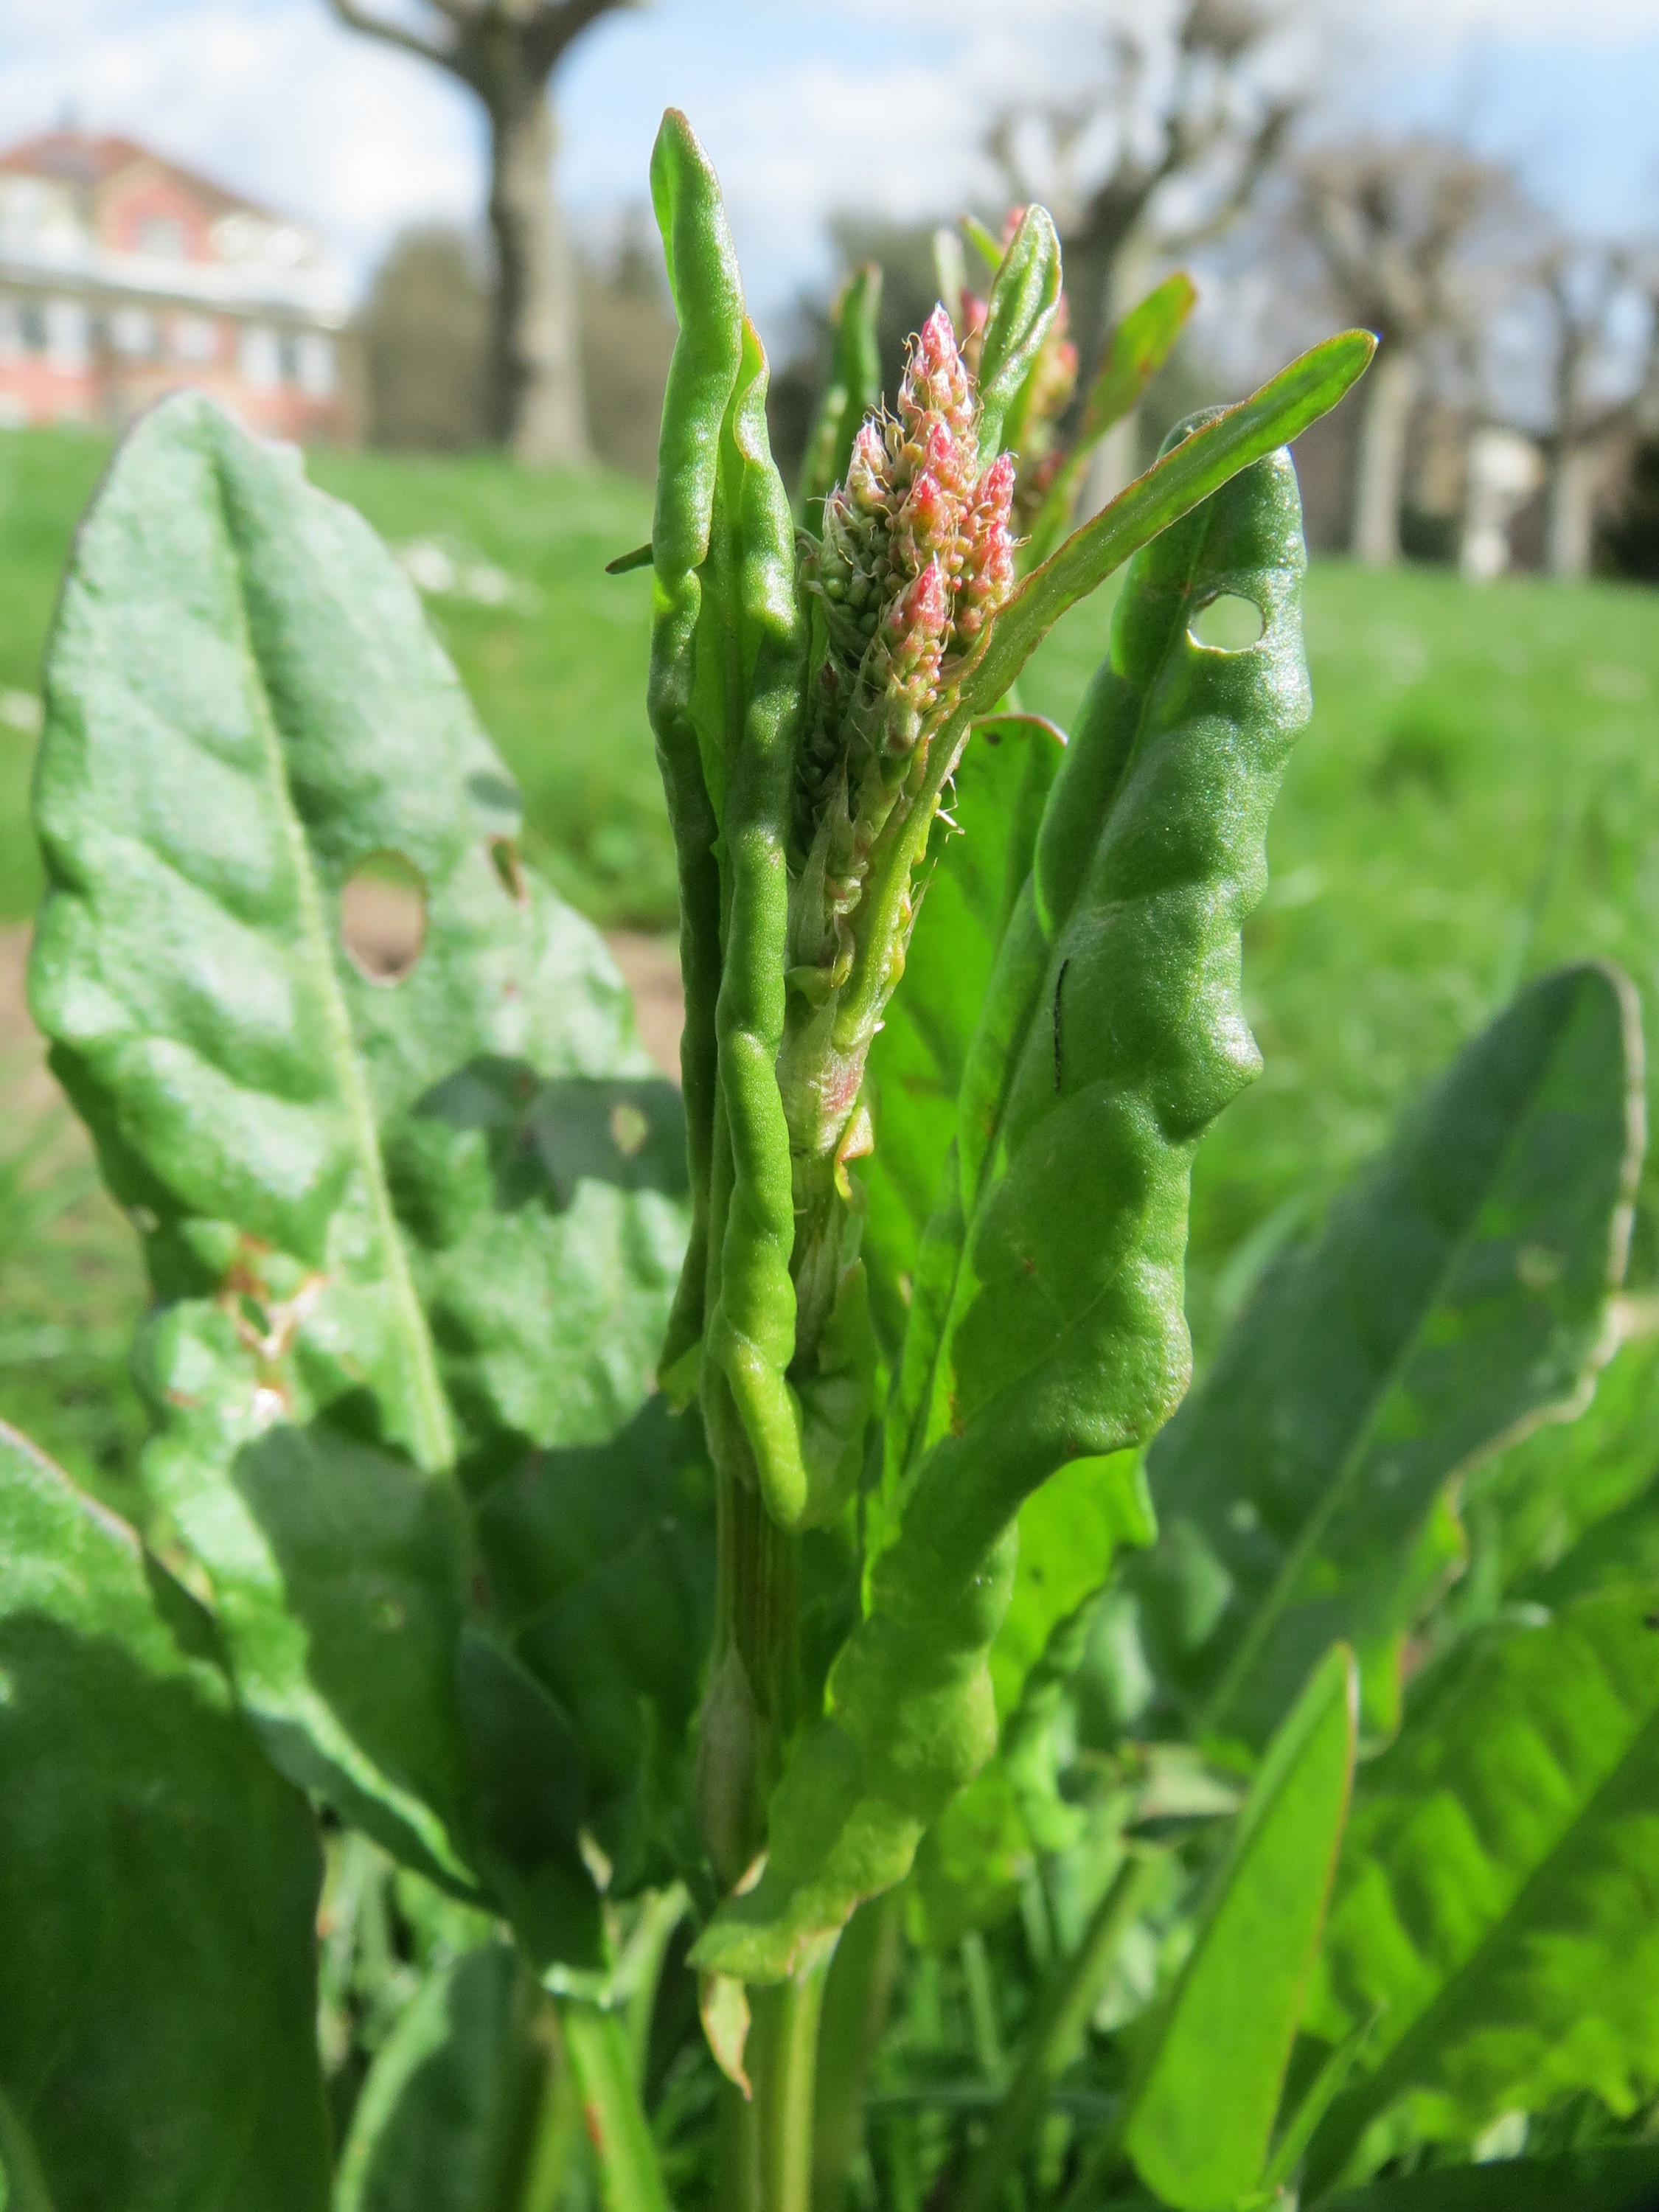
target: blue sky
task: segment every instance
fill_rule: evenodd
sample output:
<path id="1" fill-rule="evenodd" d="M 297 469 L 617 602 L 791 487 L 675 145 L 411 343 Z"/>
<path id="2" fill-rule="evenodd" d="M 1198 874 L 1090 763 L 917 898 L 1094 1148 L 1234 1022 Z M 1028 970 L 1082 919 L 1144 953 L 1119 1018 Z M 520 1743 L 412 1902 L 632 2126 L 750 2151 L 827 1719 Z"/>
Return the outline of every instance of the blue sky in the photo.
<path id="1" fill-rule="evenodd" d="M 654 0 L 603 22 L 579 45 L 559 84 L 565 198 L 589 218 L 641 200 L 651 138 L 665 103 L 685 106 L 721 170 L 757 316 L 776 326 L 797 288 L 825 274 L 824 216 L 848 203 L 902 215 L 932 214 L 993 196 L 977 147 L 977 118 L 1009 94 L 1073 81 L 1115 7 L 1104 0 Z M 0 9 L 0 137 L 22 134 L 73 108 L 88 126 L 126 130 L 324 228 L 361 276 L 400 222 L 427 216 L 469 218 L 479 204 L 483 139 L 472 102 L 431 70 L 341 31 L 319 0 L 9 0 Z M 1516 160 L 1535 194 L 1568 221 L 1601 234 L 1659 229 L 1659 0 L 1326 0 L 1319 36 L 1333 131 L 1457 118 L 1481 146 Z M 1122 0 L 1143 19 L 1159 0 Z"/>

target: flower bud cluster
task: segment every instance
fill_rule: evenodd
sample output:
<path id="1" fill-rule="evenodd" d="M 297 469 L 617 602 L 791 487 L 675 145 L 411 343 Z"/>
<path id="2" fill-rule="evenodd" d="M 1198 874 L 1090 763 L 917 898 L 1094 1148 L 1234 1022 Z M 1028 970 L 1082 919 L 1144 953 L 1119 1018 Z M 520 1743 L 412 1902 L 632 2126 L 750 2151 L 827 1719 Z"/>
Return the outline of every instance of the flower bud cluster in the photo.
<path id="1" fill-rule="evenodd" d="M 939 307 L 912 342 L 895 414 L 866 422 L 854 441 L 847 479 L 826 500 L 822 541 L 808 562 L 807 580 L 820 598 L 827 636 L 798 773 L 795 827 L 799 851 L 822 865 L 833 933 L 832 981 L 841 981 L 853 951 L 845 921 L 855 905 L 871 848 L 904 791 L 921 787 L 929 736 L 953 703 L 955 670 L 1012 586 L 1012 464 L 1003 456 L 981 475 L 977 469 L 978 402 L 947 313 Z"/>

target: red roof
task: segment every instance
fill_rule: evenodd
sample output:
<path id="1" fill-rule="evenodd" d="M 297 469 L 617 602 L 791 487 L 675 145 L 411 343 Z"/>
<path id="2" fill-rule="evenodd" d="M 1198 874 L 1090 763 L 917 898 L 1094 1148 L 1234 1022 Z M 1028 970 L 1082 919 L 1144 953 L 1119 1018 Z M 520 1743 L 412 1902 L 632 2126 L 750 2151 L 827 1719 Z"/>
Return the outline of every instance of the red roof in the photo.
<path id="1" fill-rule="evenodd" d="M 252 201 L 123 136 L 110 134 L 94 135 L 70 128 L 62 128 L 26 139 L 0 151 L 0 170 L 95 188 L 121 171 L 141 162 L 161 168 L 219 210 L 241 209 L 261 214 L 267 212 Z"/>

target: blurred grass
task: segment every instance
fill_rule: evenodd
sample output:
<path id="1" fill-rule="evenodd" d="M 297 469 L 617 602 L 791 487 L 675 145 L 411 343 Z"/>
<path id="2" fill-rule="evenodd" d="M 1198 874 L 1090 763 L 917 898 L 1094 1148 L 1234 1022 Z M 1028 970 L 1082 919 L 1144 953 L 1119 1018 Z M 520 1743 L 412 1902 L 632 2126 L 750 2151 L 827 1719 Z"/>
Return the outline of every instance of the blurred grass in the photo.
<path id="1" fill-rule="evenodd" d="M 1273 887 L 1246 935 L 1245 992 L 1267 1069 L 1202 1148 L 1195 1184 L 1190 1303 L 1201 1345 L 1275 1244 L 1315 1216 L 1335 1183 L 1381 1141 L 1397 1108 L 1531 971 L 1585 953 L 1619 958 L 1640 987 L 1652 1035 L 1659 989 L 1659 599 L 1638 588 L 1513 579 L 1484 589 L 1422 568 L 1379 575 L 1325 562 L 1309 579 L 1307 629 L 1316 712 L 1292 763 L 1269 837 Z M 428 462 L 362 454 L 313 456 L 313 479 L 356 504 L 393 544 L 438 540 L 495 570 L 498 605 L 452 592 L 428 597 L 428 613 L 526 796 L 529 848 L 570 898 L 599 921 L 665 927 L 673 917 L 672 858 L 643 702 L 649 575 L 605 578 L 603 562 L 649 534 L 649 495 L 625 478 L 528 477 L 493 456 Z M 122 1334 L 137 1300 L 137 1268 L 113 1211 L 84 1197 L 50 1230 L 0 1247 L 0 1410 L 74 1455 L 124 1455 L 131 1428 L 118 1391 L 102 1443 L 42 1364 L 35 1380 L 3 1357 L 19 1303 L 85 1319 L 88 1344 Z M 33 692 L 52 598 L 74 521 L 105 458 L 98 440 L 62 433 L 0 433 L 0 688 Z M 40 884 L 25 814 L 31 739 L 0 720 L 0 920 L 27 915 Z M 1103 649 L 1110 607 L 1103 593 L 1063 623 L 1027 675 L 1027 703 L 1065 723 Z M 74 1250 L 83 1223 L 88 1273 L 55 1277 L 51 1296 L 19 1291 L 43 1240 Z M 1636 1266 L 1650 1280 L 1659 1255 L 1644 1206 Z"/>

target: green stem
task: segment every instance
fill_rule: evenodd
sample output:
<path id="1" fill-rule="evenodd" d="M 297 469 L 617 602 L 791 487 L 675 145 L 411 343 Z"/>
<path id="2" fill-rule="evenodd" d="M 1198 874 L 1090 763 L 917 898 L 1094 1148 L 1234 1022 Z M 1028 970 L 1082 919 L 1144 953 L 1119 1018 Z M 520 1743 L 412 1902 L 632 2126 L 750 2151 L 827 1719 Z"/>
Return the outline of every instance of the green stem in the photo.
<path id="1" fill-rule="evenodd" d="M 700 1729 L 698 1793 L 703 1834 L 718 1879 L 728 1889 L 742 1876 L 764 1841 L 767 1801 L 781 1770 L 782 1749 L 796 1717 L 798 1539 L 778 1527 L 768 1513 L 757 1488 L 732 1468 L 731 1454 L 717 1449 L 717 1562 L 716 1614 L 709 1674 Z"/>
<path id="2" fill-rule="evenodd" d="M 959 2212 L 992 2212 L 1001 2198 L 1004 2185 L 1044 2116 L 1054 2082 L 1072 2060 L 1097 2006 L 1121 1941 L 1142 1907 L 1158 1856 L 1131 1850 L 1106 1892 L 1078 1949 L 1042 2000 L 1018 2074 L 998 2110 L 988 2142 L 969 2172 Z"/>
<path id="3" fill-rule="evenodd" d="M 527 2135 L 511 2197 L 512 2212 L 556 2212 L 582 2131 L 581 2099 L 552 2001 L 543 1996 L 528 2039 L 538 2062 Z"/>
<path id="4" fill-rule="evenodd" d="M 753 2093 L 749 2101 L 728 2084 L 721 2129 L 720 2212 L 812 2212 L 813 2111 L 818 2030 L 827 1969 L 821 1964 L 797 1979 L 750 1989 L 751 2021 L 744 2057 Z"/>
<path id="5" fill-rule="evenodd" d="M 671 2212 L 648 2124 L 638 2096 L 626 2024 L 619 2014 L 574 1999 L 562 2001 L 558 2010 L 567 2050 L 581 2097 L 583 2118 L 599 2172 L 601 2198 L 606 2212 Z"/>
<path id="6" fill-rule="evenodd" d="M 849 2173 L 863 2140 L 865 2085 L 869 2063 L 886 2023 L 902 1940 L 903 1891 L 895 1887 L 859 1906 L 836 1945 L 827 1977 L 818 2045 L 814 2108 L 812 2212 L 842 2212 Z"/>

